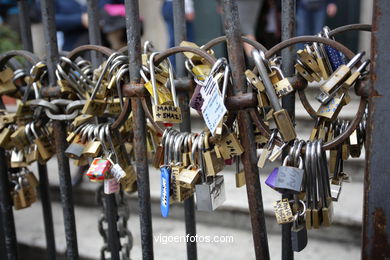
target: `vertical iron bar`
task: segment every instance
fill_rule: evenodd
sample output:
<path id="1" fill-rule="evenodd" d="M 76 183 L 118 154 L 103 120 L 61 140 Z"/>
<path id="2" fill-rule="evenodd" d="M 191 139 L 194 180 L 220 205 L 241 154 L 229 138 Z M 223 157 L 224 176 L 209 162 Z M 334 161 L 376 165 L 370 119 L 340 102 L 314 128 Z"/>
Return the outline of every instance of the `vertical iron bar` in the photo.
<path id="1" fill-rule="evenodd" d="M 251 220 L 256 259 L 270 259 L 269 253 L 262 197 L 259 174 L 257 164 L 254 135 L 252 126 L 253 124 L 247 111 L 243 110 L 238 112 L 237 119 L 242 146 L 244 147 L 244 152 L 241 157 L 242 162 L 244 167 L 249 208 Z M 233 83 L 233 93 L 236 95 L 247 91 L 246 80 L 244 72 L 245 65 L 243 49 L 237 4 L 235 0 L 223 0 L 224 25 L 227 38 L 227 47 L 230 67 L 231 67 Z"/>
<path id="2" fill-rule="evenodd" d="M 137 174 L 138 197 L 141 234 L 142 256 L 144 260 L 150 260 L 154 259 L 153 248 L 153 237 L 151 211 L 150 192 L 149 173 L 146 146 L 146 126 L 145 113 L 142 107 L 141 100 L 138 98 L 132 98 L 131 102 L 133 114 L 134 144 L 134 150 Z M 138 0 L 125 0 L 126 14 L 127 43 L 128 43 L 129 62 L 130 84 L 137 84 L 140 82 L 141 56 L 140 22 L 139 19 L 139 5 Z"/>
<path id="3" fill-rule="evenodd" d="M 90 44 L 97 45 L 101 45 L 102 43 L 100 28 L 99 17 L 100 19 L 99 6 L 99 1 L 97 0 L 87 0 L 88 23 L 89 40 Z M 101 62 L 101 56 L 100 54 L 96 52 L 92 52 L 91 58 L 93 67 L 96 68 Z"/>
<path id="4" fill-rule="evenodd" d="M 390 219 L 390 192 L 388 188 L 390 184 L 390 169 L 387 162 L 388 158 L 388 149 L 390 146 L 390 141 L 388 133 L 390 126 L 389 102 L 390 96 L 390 89 L 388 85 L 390 81 L 390 75 L 388 72 L 388 65 L 390 62 L 390 48 L 389 44 L 390 40 L 390 6 L 388 1 L 384 0 L 374 0 L 372 29 L 371 64 L 371 89 L 368 101 L 369 111 L 367 126 L 366 153 L 366 167 L 364 183 L 364 206 L 363 223 L 362 256 L 362 260 L 382 260 L 390 258 L 390 226 L 388 222 Z"/>
<path id="5" fill-rule="evenodd" d="M 291 38 L 295 36 L 295 20 L 296 0 L 282 0 L 281 29 L 281 40 L 283 41 Z M 292 223 L 287 224 L 282 224 L 282 260 L 294 260 L 294 254 L 292 249 L 291 232 Z M 294 76 L 294 68 L 295 46 L 291 46 L 282 50 L 282 69 L 285 77 Z M 292 94 L 287 95 L 282 98 L 282 107 L 287 110 L 294 123 L 295 113 L 295 93 L 290 93 Z M 292 195 L 284 195 L 281 197 L 285 198 L 292 199 Z M 285 158 L 287 150 L 283 155 Z"/>
<path id="6" fill-rule="evenodd" d="M 106 204 L 105 211 L 106 218 L 108 225 L 108 240 L 107 242 L 111 257 L 112 260 L 120 260 L 120 244 L 119 235 L 117 227 L 117 221 L 118 217 L 117 212 L 117 207 L 115 198 L 115 194 L 103 194 Z M 99 23 L 99 0 L 87 0 L 88 23 L 89 39 L 90 44 L 97 45 L 101 45 L 102 41 Z M 94 68 L 98 67 L 102 60 L 100 54 L 92 51 L 92 64 Z"/>
<path id="7" fill-rule="evenodd" d="M 63 211 L 67 248 L 66 253 L 68 259 L 78 259 L 79 255 L 78 251 L 76 229 L 73 200 L 69 161 L 64 152 L 67 148 L 66 135 L 66 124 L 62 121 L 54 121 L 53 124 L 54 132 L 53 130 L 56 148 L 59 174 L 61 200 Z M 41 0 L 42 21 L 44 29 L 44 34 L 46 46 L 46 52 L 48 71 L 51 86 L 56 84 L 55 69 L 59 59 L 56 32 L 55 14 L 54 1 L 48 0 Z"/>
<path id="8" fill-rule="evenodd" d="M 56 260 L 56 251 L 54 231 L 52 211 L 51 204 L 49 186 L 48 178 L 47 173 L 47 165 L 43 165 L 38 162 L 37 161 L 37 165 L 39 177 L 39 191 L 42 205 L 43 217 L 45 229 L 45 234 L 47 250 L 47 255 L 48 259 Z M 28 51 L 33 52 L 33 46 L 31 30 L 31 25 L 29 13 L 29 9 L 27 0 L 18 0 L 19 16 L 19 20 L 21 31 L 21 36 L 23 48 Z"/>
<path id="9" fill-rule="evenodd" d="M 186 40 L 186 26 L 185 11 L 184 0 L 173 0 L 173 7 L 174 29 L 175 46 L 179 46 L 182 41 Z M 191 237 L 196 236 L 196 227 L 195 208 L 194 197 L 193 195 L 184 201 L 184 209 L 185 217 L 186 233 Z M 179 104 L 181 109 L 182 117 L 182 124 L 180 124 L 180 132 L 191 132 L 191 123 L 189 103 L 189 98 L 188 93 L 184 92 L 178 92 Z M 184 64 L 185 58 L 183 54 L 176 54 L 176 67 L 177 77 L 182 78 L 186 77 L 185 67 Z M 187 248 L 187 259 L 192 260 L 197 260 L 197 246 L 196 241 L 192 242 L 189 239 L 186 244 Z"/>
<path id="10" fill-rule="evenodd" d="M 0 211 L 2 223 L 2 229 L 4 233 L 5 250 L 6 260 L 18 260 L 17 243 L 14 218 L 13 213 L 9 182 L 8 175 L 8 170 L 7 168 L 5 150 L 2 148 L 0 148 Z"/>
<path id="11" fill-rule="evenodd" d="M 120 246 L 119 234 L 117 228 L 117 221 L 118 217 L 117 212 L 117 207 L 116 203 L 115 194 L 104 194 L 104 196 L 106 203 L 106 212 L 105 212 L 107 223 L 108 221 L 108 243 L 107 241 L 109 251 L 110 251 L 111 260 L 119 260 L 120 258 Z"/>
<path id="12" fill-rule="evenodd" d="M 47 165 L 43 165 L 38 162 L 37 164 L 38 168 L 39 180 L 39 189 L 42 206 L 44 220 L 45 232 L 47 251 L 47 255 L 48 259 L 56 260 L 56 249 L 54 231 L 53 219 L 52 212 L 50 196 L 49 185 L 47 173 Z"/>
<path id="13" fill-rule="evenodd" d="M 27 0 L 18 0 L 19 18 L 19 23 L 21 35 L 22 45 L 23 43 L 23 49 L 27 50 L 28 51 L 33 52 L 33 46 L 31 30 L 30 16 L 28 2 Z"/>

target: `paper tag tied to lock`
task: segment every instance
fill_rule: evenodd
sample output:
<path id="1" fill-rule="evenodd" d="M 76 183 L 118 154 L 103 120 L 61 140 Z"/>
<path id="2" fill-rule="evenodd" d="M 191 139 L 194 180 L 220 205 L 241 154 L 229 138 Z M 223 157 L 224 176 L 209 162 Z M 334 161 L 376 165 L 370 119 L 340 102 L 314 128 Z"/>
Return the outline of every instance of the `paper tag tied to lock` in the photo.
<path id="1" fill-rule="evenodd" d="M 92 162 L 86 174 L 92 182 L 93 181 L 99 182 L 104 181 L 105 178 L 109 176 L 111 167 L 112 165 L 110 161 L 106 159 L 100 158 L 95 158 Z"/>
<path id="2" fill-rule="evenodd" d="M 213 76 L 209 76 L 206 81 L 204 87 L 200 90 L 201 94 L 204 101 L 202 105 L 201 110 L 205 122 L 211 133 L 213 134 L 221 121 L 227 110 L 224 104 L 223 98 L 219 90 L 217 80 Z"/>
<path id="3" fill-rule="evenodd" d="M 120 185 L 116 178 L 114 178 L 106 179 L 108 178 L 104 179 L 104 193 L 107 194 L 112 194 L 118 192 L 120 189 Z"/>
<path id="4" fill-rule="evenodd" d="M 161 188 L 160 203 L 160 207 L 161 213 L 163 217 L 168 217 L 170 205 L 170 169 L 167 167 L 162 167 L 160 168 L 161 178 Z"/>

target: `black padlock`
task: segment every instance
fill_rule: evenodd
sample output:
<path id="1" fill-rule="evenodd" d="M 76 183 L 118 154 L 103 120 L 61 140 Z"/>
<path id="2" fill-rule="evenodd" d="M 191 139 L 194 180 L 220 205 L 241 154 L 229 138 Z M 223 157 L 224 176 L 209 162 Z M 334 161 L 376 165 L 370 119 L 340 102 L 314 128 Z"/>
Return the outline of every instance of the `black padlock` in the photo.
<path id="1" fill-rule="evenodd" d="M 306 225 L 304 222 L 300 221 L 300 216 L 297 215 L 297 216 L 294 222 L 291 230 L 292 250 L 296 252 L 299 252 L 303 250 L 306 246 L 308 241 Z"/>

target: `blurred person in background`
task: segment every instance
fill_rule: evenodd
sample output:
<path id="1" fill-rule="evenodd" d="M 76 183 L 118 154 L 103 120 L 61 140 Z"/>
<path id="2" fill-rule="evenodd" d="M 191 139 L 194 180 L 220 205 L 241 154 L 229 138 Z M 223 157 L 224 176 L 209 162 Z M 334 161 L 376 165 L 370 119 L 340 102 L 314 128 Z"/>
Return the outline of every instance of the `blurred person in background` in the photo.
<path id="1" fill-rule="evenodd" d="M 69 51 L 79 46 L 84 45 L 89 43 L 88 26 L 88 18 L 86 0 L 56 0 L 56 20 L 57 30 L 63 32 L 63 41 L 62 50 Z M 125 12 L 124 0 L 99 0 L 99 10 L 100 20 L 99 24 L 102 32 L 102 44 L 114 49 L 118 49 L 126 45 L 126 35 Z M 141 33 L 142 35 L 142 21 L 140 21 Z"/>
<path id="2" fill-rule="evenodd" d="M 252 40 L 256 40 L 255 34 L 256 26 L 258 22 L 259 16 L 263 6 L 263 0 L 238 0 L 237 3 L 242 34 Z M 244 50 L 247 57 L 251 57 L 251 53 L 254 49 L 254 47 L 246 43 L 243 43 Z"/>
<path id="3" fill-rule="evenodd" d="M 281 0 L 266 0 L 260 13 L 257 26 L 256 37 L 258 40 L 265 48 L 270 49 L 281 41 Z"/>
<path id="4" fill-rule="evenodd" d="M 17 1 L 15 0 L 0 0 L 0 24 L 8 26 L 8 27 L 19 35 L 20 34 L 19 21 L 18 15 L 19 11 L 18 10 Z"/>
<path id="5" fill-rule="evenodd" d="M 333 17 L 337 14 L 337 9 L 336 0 L 297 0 L 297 11 L 296 15 L 297 23 L 297 36 L 308 35 L 314 35 L 320 32 L 325 25 L 327 14 L 329 17 Z"/>
<path id="6" fill-rule="evenodd" d="M 163 18 L 166 24 L 169 37 L 168 48 L 175 46 L 174 32 L 173 9 L 173 4 L 172 0 L 165 0 L 163 4 L 161 9 Z M 187 38 L 186 36 L 187 41 L 194 42 L 195 40 L 194 25 L 193 23 L 195 19 L 195 13 L 193 0 L 185 0 L 185 10 L 186 28 Z M 169 58 L 174 67 L 175 65 L 175 56 L 170 56 Z"/>

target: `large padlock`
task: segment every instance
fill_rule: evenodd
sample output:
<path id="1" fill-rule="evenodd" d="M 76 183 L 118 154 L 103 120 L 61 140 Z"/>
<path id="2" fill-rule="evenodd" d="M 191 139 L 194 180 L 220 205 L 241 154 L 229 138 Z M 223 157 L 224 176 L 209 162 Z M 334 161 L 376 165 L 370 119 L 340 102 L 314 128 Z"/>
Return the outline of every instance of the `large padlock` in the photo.
<path id="1" fill-rule="evenodd" d="M 150 57 L 149 62 L 150 68 L 151 82 L 153 89 L 153 97 L 154 103 L 152 107 L 153 111 L 153 118 L 155 122 L 179 123 L 183 122 L 182 121 L 181 110 L 178 104 L 174 82 L 172 66 L 168 60 L 169 66 L 169 80 L 171 89 L 172 99 L 173 105 L 172 103 L 162 104 L 159 101 L 159 94 L 157 89 L 155 75 L 154 58 L 157 53 L 153 53 Z"/>
<path id="2" fill-rule="evenodd" d="M 221 205 L 226 199 L 224 181 L 224 177 L 219 175 L 207 177 L 206 175 L 203 157 L 201 153 L 203 149 L 203 141 L 199 141 L 199 157 L 200 173 L 203 181 L 199 184 L 195 185 L 197 206 L 197 209 L 203 211 L 213 211 Z"/>
<path id="3" fill-rule="evenodd" d="M 299 157 L 299 168 L 295 167 L 287 166 L 287 163 L 289 156 L 286 156 L 283 162 L 283 165 L 279 167 L 274 169 L 267 179 L 266 184 L 272 188 L 282 193 L 299 193 L 301 190 L 302 181 L 304 173 L 303 165 L 303 161 L 301 157 Z"/>

